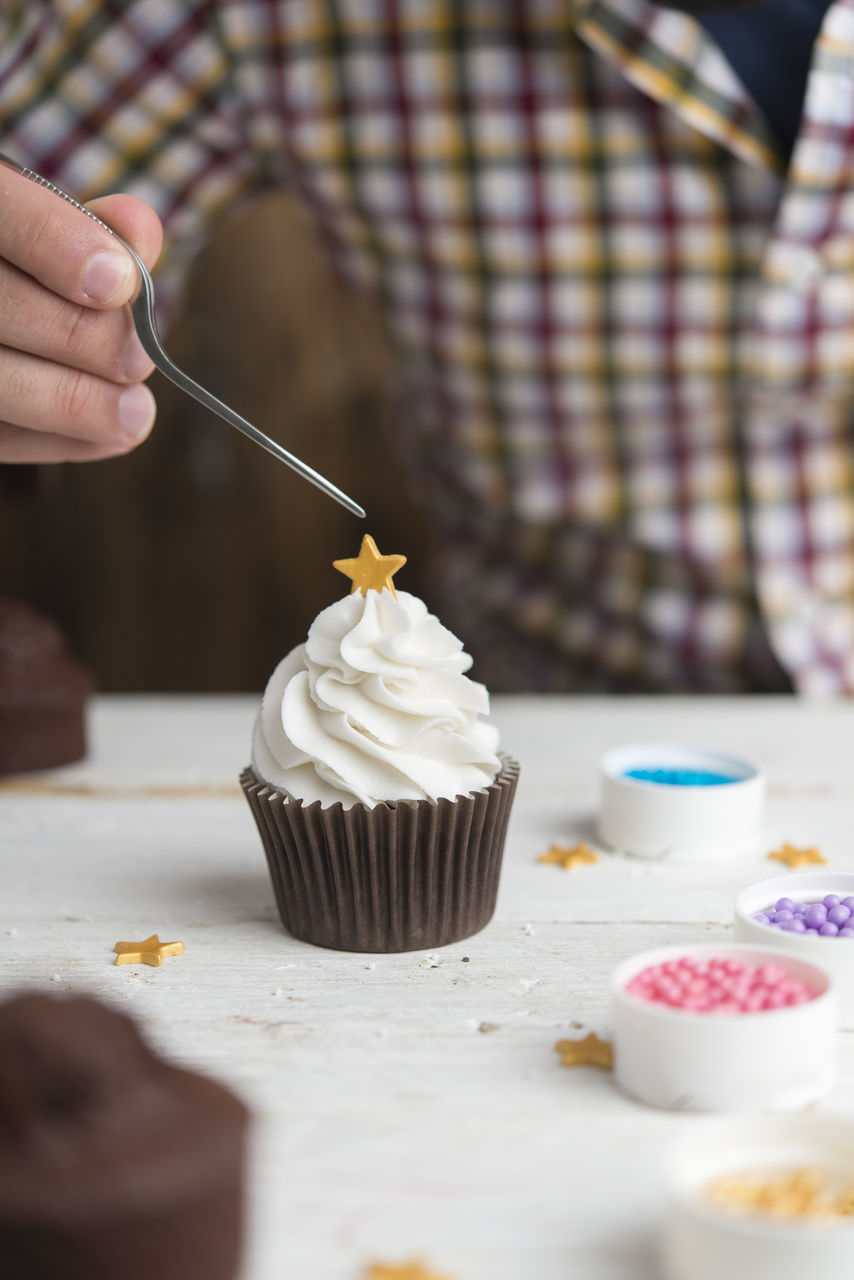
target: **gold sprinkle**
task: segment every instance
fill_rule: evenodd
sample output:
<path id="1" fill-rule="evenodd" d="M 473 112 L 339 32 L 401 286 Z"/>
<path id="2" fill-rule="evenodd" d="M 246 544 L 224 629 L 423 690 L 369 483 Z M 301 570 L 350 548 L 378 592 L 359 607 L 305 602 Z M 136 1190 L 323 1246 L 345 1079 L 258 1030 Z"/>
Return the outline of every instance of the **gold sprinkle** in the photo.
<path id="1" fill-rule="evenodd" d="M 115 965 L 143 963 L 152 966 L 160 966 L 165 956 L 174 956 L 182 953 L 185 949 L 184 944 L 179 941 L 161 943 L 157 933 L 140 942 L 118 942 L 113 946 L 116 953 Z"/>
<path id="2" fill-rule="evenodd" d="M 554 844 L 543 854 L 538 857 L 537 862 L 560 865 L 567 870 L 577 865 L 594 863 L 599 860 L 599 855 L 591 849 L 587 842 L 583 841 L 571 847 Z"/>
<path id="3" fill-rule="evenodd" d="M 854 1214 L 854 1183 L 840 1183 L 839 1178 L 816 1168 L 801 1168 L 770 1176 L 761 1174 L 721 1177 L 708 1184 L 706 1193 L 711 1203 L 728 1211 L 743 1215 L 754 1213 L 784 1220 L 806 1219 L 830 1222 Z"/>
<path id="4" fill-rule="evenodd" d="M 595 1033 L 592 1032 L 582 1039 L 567 1039 L 557 1041 L 553 1049 L 561 1055 L 561 1066 L 568 1067 L 591 1065 L 607 1071 L 613 1070 L 613 1047 L 611 1043 L 600 1039 Z"/>
<path id="5" fill-rule="evenodd" d="M 391 1263 L 377 1262 L 370 1265 L 364 1274 L 363 1280 L 452 1280 L 450 1276 L 440 1274 L 429 1269 L 421 1262 L 416 1260 L 403 1263 Z"/>
<path id="6" fill-rule="evenodd" d="M 333 567 L 352 579 L 351 595 L 358 590 L 364 596 L 370 588 L 380 592 L 386 588 L 396 597 L 396 593 L 392 580 L 393 576 L 406 562 L 406 557 L 401 555 L 381 555 L 372 537 L 366 534 L 363 538 L 358 558 L 333 560 Z"/>
<path id="7" fill-rule="evenodd" d="M 768 853 L 768 859 L 780 861 L 793 869 L 805 864 L 826 864 L 827 859 L 822 856 L 817 847 L 797 848 L 788 842 L 784 842 L 780 849 Z"/>

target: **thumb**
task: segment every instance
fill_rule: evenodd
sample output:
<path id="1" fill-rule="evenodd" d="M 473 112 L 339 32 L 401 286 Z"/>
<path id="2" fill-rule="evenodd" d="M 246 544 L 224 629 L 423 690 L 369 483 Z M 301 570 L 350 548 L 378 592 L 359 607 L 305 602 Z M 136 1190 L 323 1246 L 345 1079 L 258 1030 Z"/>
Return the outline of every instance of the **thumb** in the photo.
<path id="1" fill-rule="evenodd" d="M 148 268 L 152 268 L 160 255 L 163 239 L 163 229 L 159 217 L 147 203 L 135 196 L 120 194 L 101 197 L 88 202 L 87 207 L 94 213 L 135 250 Z"/>

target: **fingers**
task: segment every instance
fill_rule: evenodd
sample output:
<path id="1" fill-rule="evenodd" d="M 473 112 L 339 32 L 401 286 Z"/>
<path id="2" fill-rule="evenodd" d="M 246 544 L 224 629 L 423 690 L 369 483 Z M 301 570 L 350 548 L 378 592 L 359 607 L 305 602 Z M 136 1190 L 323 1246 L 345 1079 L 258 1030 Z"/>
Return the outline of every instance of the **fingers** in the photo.
<path id="1" fill-rule="evenodd" d="M 152 395 L 141 383 L 153 369 L 135 334 L 128 304 L 139 287 L 139 271 L 130 254 L 108 231 L 45 188 L 5 168 L 0 168 L 0 461 L 34 461 L 81 460 L 125 452 L 149 434 L 156 412 Z M 120 195 L 93 201 L 89 207 L 133 247 L 148 267 L 154 265 L 161 248 L 162 230 L 155 212 L 135 197 Z"/>
<path id="2" fill-rule="evenodd" d="M 7 428 L 25 429 L 31 437 L 34 454 L 43 455 L 46 446 L 37 439 L 39 434 L 54 435 L 101 450 L 103 456 L 124 452 L 138 444 L 150 432 L 155 416 L 154 396 L 141 382 L 122 386 L 77 370 L 72 370 L 3 346 L 0 350 L 0 387 L 2 391 L 0 417 Z M 0 457 L 7 461 L 36 461 L 36 456 L 12 455 L 0 449 Z M 15 430 L 6 430 L 7 446 L 11 450 L 19 438 Z"/>
<path id="3" fill-rule="evenodd" d="M 104 460 L 129 451 L 135 442 L 130 441 L 122 448 L 72 439 L 67 436 L 50 433 L 36 433 L 28 429 L 0 422 L 0 460 L 7 464 L 77 462 Z"/>
<path id="4" fill-rule="evenodd" d="M 8 169 L 0 169 L 0 256 L 45 286 L 49 291 L 80 305 L 95 307 L 124 305 L 131 299 L 138 285 L 138 272 L 129 254 L 105 229 L 44 187 Z M 131 196 L 111 196 L 92 202 L 90 207 L 138 252 L 149 266 L 160 251 L 161 235 L 159 220 L 147 205 Z"/>
<path id="5" fill-rule="evenodd" d="M 103 312 L 73 304 L 48 290 L 18 269 L 0 260 L 0 345 L 118 382 L 139 381 L 149 376 L 154 366 L 145 353 L 136 335 L 128 306 Z"/>

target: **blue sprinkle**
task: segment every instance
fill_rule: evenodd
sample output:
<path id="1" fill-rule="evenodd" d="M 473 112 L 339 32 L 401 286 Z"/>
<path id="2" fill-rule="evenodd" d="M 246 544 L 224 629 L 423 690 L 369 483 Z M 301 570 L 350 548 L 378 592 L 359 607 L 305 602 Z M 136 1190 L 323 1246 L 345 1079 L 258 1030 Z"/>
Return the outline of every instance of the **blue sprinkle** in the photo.
<path id="1" fill-rule="evenodd" d="M 642 781 L 668 786 L 716 786 L 736 782 L 738 778 L 707 770 L 694 770 L 683 768 L 637 768 L 625 771 L 624 776 Z"/>

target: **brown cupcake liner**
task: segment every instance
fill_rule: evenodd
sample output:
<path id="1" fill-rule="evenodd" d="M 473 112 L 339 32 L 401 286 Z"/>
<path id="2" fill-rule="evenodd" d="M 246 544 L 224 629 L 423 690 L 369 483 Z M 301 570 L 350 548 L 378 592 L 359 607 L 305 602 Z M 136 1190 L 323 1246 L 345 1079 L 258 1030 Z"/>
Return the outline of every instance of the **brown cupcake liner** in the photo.
<path id="1" fill-rule="evenodd" d="M 507 824 L 520 766 L 502 755 L 502 768 L 493 783 L 477 792 L 450 800 L 385 802 L 370 809 L 359 803 L 345 810 L 340 803 L 324 808 L 317 802 L 306 805 L 261 781 L 249 766 L 243 772 L 240 780 L 261 835 L 282 922 L 291 935 L 313 944 L 341 950 L 382 953 L 429 949 L 461 940 L 483 929 L 494 913 Z"/>

